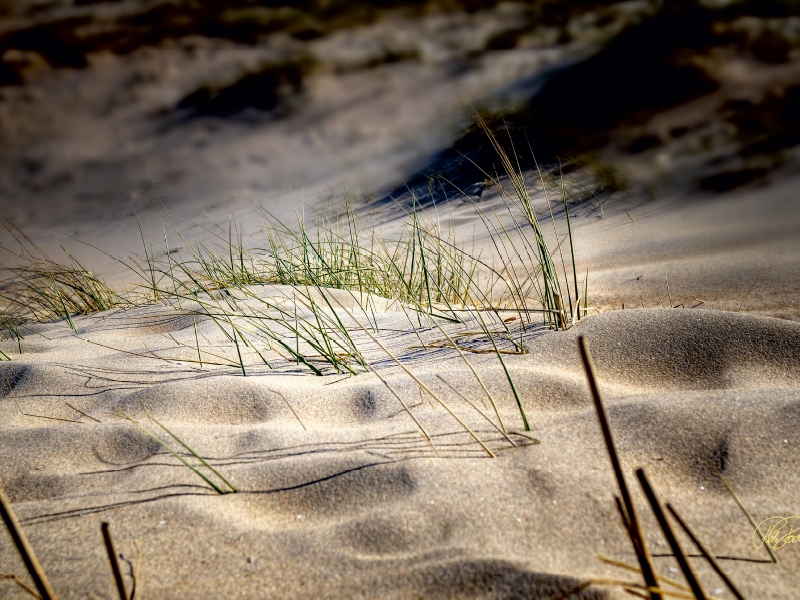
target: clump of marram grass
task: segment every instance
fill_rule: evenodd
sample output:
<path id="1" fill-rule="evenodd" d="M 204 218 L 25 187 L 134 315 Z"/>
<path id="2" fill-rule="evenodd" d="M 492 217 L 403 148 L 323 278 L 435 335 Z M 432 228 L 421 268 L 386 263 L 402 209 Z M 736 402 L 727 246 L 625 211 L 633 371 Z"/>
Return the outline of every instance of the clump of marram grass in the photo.
<path id="1" fill-rule="evenodd" d="M 520 167 L 511 161 L 517 154 L 512 144 L 509 154 L 482 119 L 478 116 L 478 124 L 482 127 L 497 153 L 507 180 L 513 189 L 509 192 L 498 177 L 487 177 L 497 190 L 508 212 L 505 221 L 495 213 L 496 228 L 492 225 L 502 243 L 505 256 L 504 265 L 516 280 L 515 285 L 520 290 L 532 288 L 550 327 L 558 330 L 581 318 L 580 295 L 578 284 L 568 198 L 562 176 L 560 190 L 567 226 L 567 235 L 561 240 L 546 182 L 541 168 L 537 167 L 539 180 L 553 229 L 555 247 L 551 248 L 545 238 L 540 218 L 534 206 L 532 196 Z M 559 255 L 563 276 L 562 280 L 553 257 L 557 251 Z M 566 260 L 561 244 L 569 239 L 569 254 Z M 488 225 L 489 218 L 480 211 L 482 220 Z M 567 262 L 572 275 L 573 285 L 571 290 Z M 516 275 L 516 269 L 521 269 L 525 275 L 521 278 Z M 518 234 L 512 237 L 512 231 Z"/>
<path id="2" fill-rule="evenodd" d="M 244 249 L 241 234 L 231 226 L 227 238 L 216 235 L 193 244 L 183 236 L 165 211 L 161 217 L 180 238 L 189 257 L 177 258 L 165 247 L 163 261 L 155 261 L 145 247 L 144 265 L 137 270 L 155 299 L 164 299 L 178 309 L 211 319 L 235 347 L 237 359 L 233 363 L 247 376 L 241 349 L 250 348 L 269 368 L 264 349 L 270 349 L 322 376 L 321 361 L 340 373 L 356 374 L 356 369 L 371 370 L 335 305 L 338 301 L 325 291 L 333 288 L 347 291 L 369 321 L 375 295 L 395 300 L 407 310 L 437 325 L 440 319 L 461 324 L 465 315 L 487 336 L 506 376 L 527 430 L 529 425 L 519 393 L 499 347 L 498 334 L 512 335 L 501 313 L 518 313 L 520 341 L 514 343 L 516 353 L 524 353 L 522 335 L 532 312 L 540 312 L 549 326 L 560 330 L 581 317 L 576 268 L 571 253 L 572 291 L 551 207 L 551 217 L 558 246 L 549 248 L 521 173 L 516 172 L 497 141 L 493 138 L 514 190 L 509 193 L 498 179 L 493 180 L 508 213 L 491 217 L 475 204 L 476 214 L 492 236 L 495 250 L 491 263 L 463 248 L 451 227 L 414 206 L 399 236 L 388 240 L 360 222 L 349 202 L 336 218 L 321 217 L 309 227 L 299 215 L 295 228 L 263 212 L 266 248 Z M 254 284 L 277 284 L 289 286 L 288 305 L 260 297 Z M 552 256 L 558 250 L 563 274 L 562 281 Z M 567 201 L 563 195 L 564 209 L 569 220 Z M 571 230 L 568 219 L 568 233 L 571 251 Z M 377 329 L 377 321 L 373 319 L 369 327 Z M 203 362 L 198 343 L 198 362 Z M 464 352 L 452 343 L 466 361 Z"/>
<path id="3" fill-rule="evenodd" d="M 51 258 L 22 231 L 16 226 L 4 223 L 6 229 L 19 245 L 18 251 L 2 248 L 14 257 L 18 265 L 7 269 L 8 273 L 0 292 L 0 299 L 4 305 L 0 314 L 0 327 L 18 339 L 20 325 L 26 321 L 48 321 L 63 320 L 74 330 L 72 316 L 103 311 L 126 303 L 126 299 L 103 282 L 81 263 L 62 245 L 67 260 L 65 265 Z"/>
<path id="4" fill-rule="evenodd" d="M 245 249 L 240 231 L 231 224 L 227 238 L 215 234 L 193 243 L 185 239 L 166 212 L 160 215 L 165 225 L 163 259 L 157 261 L 141 230 L 144 254 L 140 261 L 121 262 L 142 278 L 137 290 L 146 294 L 119 294 L 94 275 L 62 246 L 68 260 L 65 265 L 50 258 L 18 228 L 6 226 L 21 248 L 13 254 L 21 265 L 6 269 L 11 276 L 2 289 L 3 317 L 10 322 L 64 320 L 72 327 L 71 315 L 97 312 L 123 305 L 196 295 L 222 289 L 242 289 L 249 285 L 280 284 L 298 288 L 331 288 L 394 299 L 430 314 L 477 308 L 484 310 L 512 309 L 527 313 L 538 309 L 552 328 L 561 329 L 582 316 L 571 230 L 567 194 L 562 182 L 562 197 L 569 238 L 568 261 L 564 257 L 565 239 L 560 239 L 545 181 L 540 171 L 541 184 L 554 229 L 555 244 L 550 248 L 522 173 L 517 170 L 492 132 L 486 133 L 497 150 L 506 178 L 488 177 L 508 209 L 505 215 L 488 214 L 475 203 L 476 222 L 482 222 L 493 241 L 495 256 L 485 257 L 469 252 L 455 237 L 452 226 L 441 225 L 437 211 L 435 221 L 424 211 L 410 210 L 403 232 L 395 239 L 384 238 L 358 219 L 350 203 L 338 217 L 321 217 L 309 226 L 299 215 L 294 227 L 263 212 L 265 247 Z M 175 258 L 166 234 L 171 228 L 180 237 L 190 258 Z M 558 252 L 563 278 L 559 274 L 554 256 Z M 504 182 L 511 182 L 511 192 L 504 187 Z M 573 278 L 568 278 L 566 262 Z"/>
<path id="5" fill-rule="evenodd" d="M 511 340 L 516 354 L 524 353 L 523 335 L 538 312 L 548 327 L 563 330 L 586 313 L 586 286 L 581 300 L 573 251 L 568 196 L 562 179 L 560 192 L 568 233 L 559 233 L 545 177 L 538 171 L 545 209 L 553 224 L 554 243 L 548 244 L 532 194 L 522 174 L 492 132 L 486 130 L 506 173 L 503 178 L 487 175 L 506 211 L 489 210 L 465 195 L 491 240 L 484 253 L 475 253 L 456 237 L 452 219 L 440 219 L 441 203 L 423 211 L 414 197 L 400 232 L 393 237 L 382 236 L 360 219 L 350 201 L 334 216 L 319 216 L 309 225 L 299 214 L 294 227 L 262 210 L 264 246 L 246 248 L 242 231 L 231 221 L 226 237 L 206 229 L 199 240 L 188 241 L 163 207 L 153 207 L 163 223 L 163 247 L 157 248 L 160 260 L 140 226 L 143 254 L 126 261 L 109 256 L 137 274 L 139 286 L 125 294 L 115 292 L 80 264 L 66 249 L 67 265 L 52 260 L 18 229 L 7 227 L 23 250 L 15 255 L 23 265 L 9 270 L 13 277 L 0 296 L 5 303 L 4 319 L 63 320 L 74 330 L 73 316 L 126 305 L 159 302 L 195 319 L 195 346 L 174 342 L 198 357 L 184 362 L 236 368 L 247 377 L 249 359 L 271 368 L 268 350 L 321 376 L 327 368 L 344 375 L 373 370 L 354 341 L 351 330 L 355 321 L 372 338 L 370 330 L 377 330 L 376 297 L 393 300 L 406 312 L 413 329 L 412 317 L 437 327 L 463 358 L 490 399 L 502 433 L 507 433 L 494 399 L 465 354 L 440 323 L 464 324 L 486 336 L 505 374 L 526 430 L 530 429 L 521 398 L 500 347 L 502 339 Z M 218 349 L 202 348 L 197 333 L 197 319 L 209 319 L 222 332 L 235 351 L 235 359 Z M 330 293 L 331 289 L 345 290 L 366 321 L 365 326 Z M 259 285 L 285 285 L 282 298 L 262 297 Z M 175 253 L 168 238 L 177 234 L 184 248 Z M 516 321 L 514 333 L 507 324 Z M 38 253 L 28 251 L 23 240 Z"/>

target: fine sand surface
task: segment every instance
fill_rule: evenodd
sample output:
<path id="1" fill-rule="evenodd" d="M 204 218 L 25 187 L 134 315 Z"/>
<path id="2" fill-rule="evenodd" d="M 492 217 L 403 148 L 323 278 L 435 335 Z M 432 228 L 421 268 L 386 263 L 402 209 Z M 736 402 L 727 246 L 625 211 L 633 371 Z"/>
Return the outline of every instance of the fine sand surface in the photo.
<path id="1" fill-rule="evenodd" d="M 485 258 L 498 248 L 477 211 L 504 214 L 505 202 L 470 165 L 492 147 L 463 132 L 477 112 L 502 109 L 518 139 L 545 167 L 542 179 L 526 158 L 520 166 L 537 210 L 550 217 L 540 180 L 560 202 L 555 156 L 564 156 L 578 281 L 588 272 L 589 317 L 563 332 L 511 319 L 496 341 L 507 352 L 520 337 L 527 352 L 503 355 L 531 425 L 526 432 L 509 381 L 489 339 L 475 333 L 482 317 L 499 330 L 499 316 L 464 312 L 462 325 L 418 317 L 396 302 L 372 297 L 366 314 L 345 290 L 325 291 L 371 369 L 349 378 L 314 360 L 322 376 L 265 348 L 238 351 L 216 323 L 164 302 L 74 317 L 74 331 L 64 321 L 34 324 L 19 343 L 1 329 L 0 394 L 0 485 L 8 496 L 59 598 L 118 598 L 99 527 L 110 523 L 128 589 L 139 600 L 199 598 L 490 599 L 632 598 L 618 586 L 584 581 L 613 579 L 642 584 L 641 577 L 598 558 L 638 563 L 613 501 L 618 491 L 578 351 L 578 335 L 589 340 L 618 448 L 658 574 L 684 581 L 633 474 L 643 466 L 659 494 L 682 513 L 748 599 L 797 597 L 800 543 L 777 550 L 778 564 L 753 543 L 753 528 L 715 472 L 721 471 L 758 522 L 774 516 L 800 516 L 800 157 L 800 33 L 798 17 L 765 18 L 758 3 L 683 11 L 681 3 L 539 3 L 549 11 L 527 11 L 526 4 L 478 2 L 483 10 L 463 12 L 458 2 L 424 2 L 421 13 L 388 10 L 308 31 L 303 9 L 275 30 L 272 12 L 202 10 L 183 2 L 17 2 L 13 11 L 0 0 L 0 218 L 11 221 L 60 261 L 59 242 L 115 289 L 129 292 L 139 280 L 110 256 L 140 264 L 144 237 L 157 264 L 191 259 L 186 239 L 230 239 L 232 229 L 254 253 L 266 247 L 262 217 L 292 226 L 297 216 L 333 215 L 344 195 L 366 231 L 395 240 L 418 199 L 429 222 L 447 221 L 459 243 Z M 181 439 L 232 483 L 238 493 L 219 494 L 130 419 L 196 465 Z M 312 319 L 288 286 L 252 286 L 253 296 Z M 687 540 L 679 534 L 706 591 L 719 599 L 734 598 Z M 0 573 L 31 582 L 10 537 L 0 531 Z M 162 4 L 177 11 L 170 31 L 133 20 Z M 557 241 L 547 220 L 542 225 L 550 249 L 565 241 L 566 218 L 556 205 Z M 0 578 L 0 599 L 30 597 L 9 578 Z M 48 53 L 49 40 L 61 40 L 75 52 L 70 63 Z M 221 37 L 194 30 L 216 19 L 232 27 Z M 257 26 L 258 40 L 238 39 L 241 23 Z M 456 337 L 465 354 L 442 342 L 443 330 Z M 2 271 L 18 264 L 12 254 L 3 253 Z M 266 96 L 252 97 L 253 83 L 268 87 Z M 475 372 L 498 403 L 495 412 Z M 17 249 L 3 231 L 0 246 Z"/>
<path id="2" fill-rule="evenodd" d="M 195 364 L 196 354 L 177 344 L 195 345 L 194 321 L 163 305 L 75 318 L 76 334 L 62 323 L 40 324 L 22 342 L 22 355 L 13 341 L 0 345 L 14 360 L 0 363 L 0 480 L 60 598 L 113 598 L 115 593 L 99 526 L 109 520 L 118 550 L 132 565 L 140 552 L 136 598 L 555 598 L 591 577 L 637 581 L 637 576 L 600 561 L 598 553 L 632 564 L 637 562 L 613 504 L 617 489 L 577 351 L 577 335 L 588 337 L 618 445 L 658 572 L 682 579 L 635 480 L 632 469 L 644 465 L 656 489 L 686 517 L 748 598 L 793 597 L 800 560 L 796 546 L 781 548 L 777 565 L 753 545 L 752 528 L 708 463 L 716 464 L 757 519 L 799 513 L 800 323 L 748 313 L 747 309 L 768 314 L 791 307 L 791 293 L 770 304 L 763 291 L 741 312 L 687 308 L 606 309 L 562 333 L 530 326 L 522 339 L 529 353 L 505 356 L 532 425 L 527 433 L 496 354 L 466 353 L 497 401 L 509 434 L 505 439 L 477 381 L 454 348 L 420 348 L 443 335 L 390 302 L 376 302 L 370 316 L 358 311 L 347 291 L 332 293 L 352 314 L 339 310 L 359 349 L 402 400 L 419 425 L 373 372 L 349 378 L 325 370 L 322 378 L 269 352 L 272 371 L 246 352 L 247 378 L 236 368 Z M 739 273 L 741 247 L 718 250 L 711 266 L 680 256 L 681 247 L 716 248 L 738 235 L 736 214 L 759 228 L 753 214 L 764 197 L 782 199 L 780 187 L 727 198 L 739 211 L 715 211 L 714 201 L 696 202 L 697 220 L 680 231 L 674 226 L 691 207 L 679 203 L 645 204 L 627 230 L 618 212 L 578 223 L 585 240 L 608 239 L 607 247 L 637 244 L 631 263 L 637 266 L 665 261 L 657 232 L 685 239 L 671 259 L 689 287 L 702 285 L 705 272 Z M 167 441 L 171 439 L 144 415 L 146 410 L 204 457 L 238 488 L 237 494 L 219 495 L 138 428 L 113 412 L 119 408 Z M 424 392 L 351 319 L 378 321 L 377 338 L 446 403 L 497 457 L 493 458 L 437 401 Z M 202 350 L 235 360 L 235 349 L 210 320 L 196 322 Z M 796 259 L 781 256 L 785 279 L 766 269 L 765 292 L 796 285 Z M 732 597 L 701 558 L 691 559 L 707 591 L 720 599 Z M 24 574 L 24 568 L 7 536 L 0 545 L 2 572 Z M 618 588 L 593 586 L 572 597 L 629 597 Z M 288 288 L 268 286 L 253 289 L 261 297 L 287 303 Z M 467 335 L 460 343 L 474 350 L 492 348 L 484 337 Z M 1 597 L 25 597 L 7 580 L 0 583 Z M 451 334 L 469 329 L 476 316 L 467 314 L 464 325 L 443 325 Z M 609 260 L 607 269 L 618 274 L 625 264 Z M 430 434 L 435 452 L 422 436 L 420 426 Z M 779 244 L 774 236 L 752 244 Z M 122 564 L 130 588 L 129 566 Z"/>

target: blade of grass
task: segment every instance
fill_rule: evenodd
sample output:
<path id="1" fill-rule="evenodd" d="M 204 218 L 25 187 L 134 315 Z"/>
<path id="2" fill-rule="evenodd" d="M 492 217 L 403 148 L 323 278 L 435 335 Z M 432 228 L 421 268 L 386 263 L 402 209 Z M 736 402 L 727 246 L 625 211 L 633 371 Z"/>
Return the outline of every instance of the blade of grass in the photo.
<path id="1" fill-rule="evenodd" d="M 435 399 L 475 440 L 486 452 L 490 457 L 495 458 L 494 454 L 474 432 L 452 410 L 448 405 L 423 382 L 415 375 L 400 361 L 367 329 L 357 320 L 353 314 L 334 297 L 333 298 L 341 309 L 345 311 L 348 315 L 370 338 L 377 345 L 408 375 L 423 389 Z"/>
<path id="2" fill-rule="evenodd" d="M 215 469 L 201 456 L 180 438 L 148 412 L 147 417 L 155 423 L 182 446 L 191 454 L 196 458 L 207 468 L 211 471 L 234 492 L 238 491 L 220 472 Z"/>
<path id="3" fill-rule="evenodd" d="M 174 450 L 155 435 L 144 427 L 137 421 L 120 410 L 116 409 L 119 416 L 131 422 L 160 445 L 213 488 L 218 494 L 222 495 L 229 493 L 223 489 L 216 483 L 181 456 Z"/>
<path id="4" fill-rule="evenodd" d="M 516 447 L 516 443 L 510 438 L 505 430 L 499 427 L 464 395 L 439 375 L 437 373 L 437 377 L 463 400 L 488 421 L 494 428 L 498 430 L 509 443 L 514 447 Z"/>
<path id="5" fill-rule="evenodd" d="M 39 594 L 43 600 L 55 600 L 56 596 L 28 540 L 4 491 L 0 487 L 0 514 L 24 563 Z"/>
<path id="6" fill-rule="evenodd" d="M 764 541 L 764 537 L 758 525 L 746 507 L 727 480 L 711 461 L 709 461 L 709 465 L 714 472 L 720 479 L 737 504 L 743 512 L 752 526 L 755 532 L 758 532 L 760 540 L 768 552 L 773 562 L 777 565 L 778 559 L 770 545 Z"/>

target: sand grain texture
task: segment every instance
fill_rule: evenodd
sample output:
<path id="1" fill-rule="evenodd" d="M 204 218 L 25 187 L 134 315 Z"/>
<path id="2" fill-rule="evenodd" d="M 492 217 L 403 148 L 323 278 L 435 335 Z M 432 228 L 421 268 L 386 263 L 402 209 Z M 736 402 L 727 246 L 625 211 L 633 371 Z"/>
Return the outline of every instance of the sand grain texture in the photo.
<path id="1" fill-rule="evenodd" d="M 0 366 L 13 391 L 0 392 L 2 483 L 60 597 L 112 597 L 113 589 L 99 528 L 102 520 L 110 520 L 127 582 L 137 546 L 142 556 L 137 597 L 362 598 L 553 598 L 591 577 L 630 577 L 596 559 L 598 553 L 636 562 L 613 507 L 614 481 L 580 364 L 576 335 L 589 338 L 624 467 L 645 466 L 662 495 L 677 506 L 716 554 L 740 559 L 721 562 L 750 598 L 790 598 L 799 555 L 787 546 L 777 566 L 751 544 L 751 528 L 707 463 L 719 467 L 758 519 L 796 512 L 800 402 L 800 324 L 744 314 L 682 309 L 624 310 L 593 316 L 565 333 L 531 329 L 525 336 L 529 354 L 506 357 L 526 404 L 533 431 L 524 434 L 507 382 L 492 355 L 469 355 L 498 400 L 516 449 L 436 376 L 440 376 L 487 414 L 477 383 L 452 349 L 414 349 L 416 335 L 396 332 L 405 315 L 391 310 L 378 313 L 382 340 L 457 412 L 499 456 L 491 460 L 441 407 L 437 407 L 362 334 L 355 341 L 432 435 L 437 458 L 398 402 L 374 375 L 313 377 L 291 363 L 251 371 L 246 379 L 233 368 L 177 364 L 180 353 L 163 333 L 168 328 L 177 340 L 195 333 L 163 306 L 77 318 L 78 337 L 59 324 L 37 326 L 44 336 L 23 339 L 23 354 Z M 142 419 L 144 408 L 192 446 L 236 485 L 240 493 L 220 496 L 132 424 L 110 414 L 116 408 Z M 655 523 L 637 489 L 635 493 L 658 571 L 679 578 Z M 720 583 L 702 560 L 692 562 L 708 590 L 725 599 Z M 10 542 L 0 544 L 0 565 L 18 573 L 22 567 Z M 574 597 L 611 598 L 617 591 L 592 587 Z M 176 359 L 169 363 L 129 354 L 146 350 Z M 82 421 L 74 423 L 20 415 L 14 397 L 27 413 Z M 10 598 L 23 593 L 5 581 L 2 594 Z M 198 328 L 214 342 L 213 326 L 206 322 Z M 67 402 L 102 422 L 96 423 L 66 406 Z"/>
<path id="2" fill-rule="evenodd" d="M 592 578 L 639 579 L 599 559 L 598 554 L 637 563 L 614 505 L 616 485 L 575 342 L 579 334 L 589 339 L 620 455 L 658 573 L 682 579 L 632 474 L 643 466 L 658 493 L 684 516 L 748 598 L 795 598 L 800 544 L 781 548 L 777 566 L 752 541 L 753 529 L 713 470 L 721 471 L 757 519 L 800 514 L 800 180 L 797 169 L 800 134 L 800 32 L 796 7 L 777 2 L 775 19 L 760 3 L 502 3 L 414 2 L 421 10 L 344 10 L 367 3 L 323 2 L 289 12 L 240 2 L 203 6 L 181 2 L 0 2 L 0 192 L 3 214 L 61 261 L 57 239 L 113 288 L 127 292 L 142 281 L 121 265 L 148 243 L 151 260 L 162 265 L 192 259 L 186 243 L 160 222 L 164 215 L 189 240 L 241 238 L 244 248 L 266 248 L 259 206 L 290 228 L 297 214 L 333 217 L 344 194 L 367 230 L 394 240 L 418 205 L 438 224 L 446 212 L 461 246 L 492 257 L 499 233 L 475 217 L 508 209 L 483 176 L 497 172 L 495 152 L 478 127 L 464 133 L 474 114 L 502 110 L 513 127 L 497 137 L 516 144 L 517 164 L 541 215 L 554 209 L 558 234 L 543 226 L 550 249 L 562 241 L 567 226 L 557 201 L 562 175 L 550 161 L 563 157 L 574 237 L 575 281 L 588 271 L 591 316 L 563 333 L 532 325 L 522 336 L 528 353 L 504 355 L 532 426 L 526 433 L 506 375 L 492 353 L 467 353 L 494 398 L 509 432 L 505 437 L 478 381 L 454 349 L 428 347 L 443 334 L 423 318 L 413 321 L 395 302 L 375 298 L 375 314 L 363 314 L 345 291 L 328 291 L 362 321 L 376 320 L 379 340 L 475 432 L 485 449 L 341 310 L 356 345 L 376 372 L 347 377 L 318 362 L 322 377 L 264 347 L 271 369 L 244 347 L 244 368 L 232 367 L 239 354 L 214 321 L 162 303 L 74 318 L 74 331 L 63 322 L 34 324 L 19 345 L 0 331 L 0 349 L 13 360 L 0 362 L 0 480 L 59 598 L 117 598 L 99 526 L 109 521 L 129 592 L 136 576 L 136 599 L 253 598 L 555 600 Z M 194 464 L 198 463 L 150 414 L 228 478 L 239 493 L 220 495 L 126 416 L 131 417 Z M 733 597 L 681 534 L 704 588 L 719 599 Z M 9 537 L 0 531 L 0 573 L 28 578 Z M 292 309 L 294 292 L 278 286 L 253 287 L 249 292 Z M 570 598 L 630 598 L 617 587 L 592 586 Z M 11 579 L 0 579 L 0 598 L 27 598 Z M 481 352 L 492 349 L 488 339 L 470 334 L 459 342 Z M 462 326 L 440 323 L 451 334 L 477 328 L 474 314 Z M 18 248 L 7 235 L 0 246 Z"/>

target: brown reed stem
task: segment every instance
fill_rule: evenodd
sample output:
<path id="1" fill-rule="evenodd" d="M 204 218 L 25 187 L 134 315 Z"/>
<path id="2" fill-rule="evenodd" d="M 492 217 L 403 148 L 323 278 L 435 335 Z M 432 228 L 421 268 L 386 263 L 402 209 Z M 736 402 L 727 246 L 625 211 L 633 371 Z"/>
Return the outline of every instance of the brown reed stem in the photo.
<path id="1" fill-rule="evenodd" d="M 0 574 L 0 580 L 9 580 L 13 581 L 16 585 L 22 589 L 30 595 L 38 600 L 41 600 L 41 596 L 34 590 L 22 581 L 19 577 L 14 574 Z"/>
<path id="2" fill-rule="evenodd" d="M 101 529 L 110 564 L 113 573 L 120 600 L 128 600 L 127 594 L 121 572 L 116 552 L 114 546 L 108 522 L 102 522 Z"/>
<path id="3" fill-rule="evenodd" d="M 710 564 L 732 593 L 737 600 L 745 600 L 744 596 L 740 592 L 724 572 L 712 553 L 706 548 L 686 522 L 682 519 L 674 508 L 670 503 L 666 503 L 666 508 Z"/>
<path id="4" fill-rule="evenodd" d="M 670 546 L 677 561 L 693 593 L 698 600 L 706 600 L 706 596 L 683 551 L 668 522 L 658 499 L 642 468 L 636 469 L 636 475 L 651 506 L 653 512 L 657 519 L 667 541 Z"/>
<path id="5" fill-rule="evenodd" d="M 578 345 L 603 435 L 622 498 L 624 511 L 622 515 L 641 568 L 643 577 L 647 586 L 650 590 L 651 600 L 661 600 L 661 594 L 651 590 L 658 587 L 652 562 L 648 552 L 616 450 L 607 414 L 597 382 L 592 358 L 589 349 L 587 341 L 584 336 L 578 336 Z"/>
<path id="6" fill-rule="evenodd" d="M 0 513 L 18 550 L 39 594 L 43 600 L 55 600 L 56 596 L 51 587 L 41 566 L 36 558 L 34 551 L 30 545 L 24 532 L 20 525 L 7 497 L 0 487 Z"/>
<path id="7" fill-rule="evenodd" d="M 641 570 L 639 568 L 603 555 L 598 554 L 599 559 L 604 562 L 635 573 L 641 574 Z M 660 582 L 664 583 L 686 592 L 691 592 L 691 588 L 684 584 L 669 578 L 660 575 L 656 575 L 656 579 Z"/>

